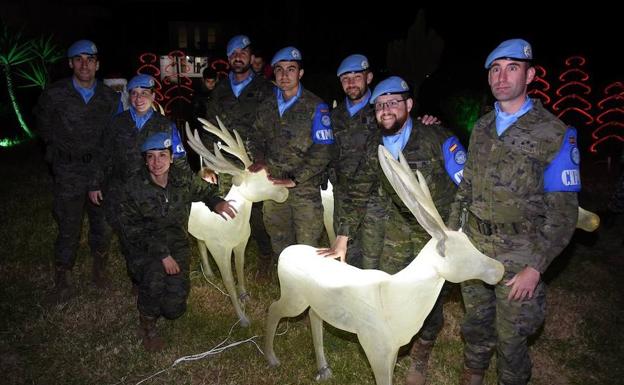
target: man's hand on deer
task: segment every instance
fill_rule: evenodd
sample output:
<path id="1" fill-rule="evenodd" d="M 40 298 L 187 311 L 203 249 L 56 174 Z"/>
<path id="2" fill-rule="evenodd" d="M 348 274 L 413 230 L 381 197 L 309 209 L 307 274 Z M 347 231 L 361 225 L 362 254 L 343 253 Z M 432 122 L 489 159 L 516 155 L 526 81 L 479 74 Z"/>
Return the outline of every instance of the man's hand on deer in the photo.
<path id="1" fill-rule="evenodd" d="M 416 118 L 419 120 L 425 125 L 428 126 L 428 125 L 441 124 L 442 122 L 435 116 L 426 114 L 426 115 Z"/>
<path id="2" fill-rule="evenodd" d="M 258 172 L 262 170 L 263 169 L 267 169 L 268 167 L 265 161 L 261 160 L 258 160 L 256 161 L 248 167 L 248 170 L 251 172 Z"/>
<path id="3" fill-rule="evenodd" d="M 292 179 L 286 178 L 281 179 L 279 178 L 274 178 L 268 175 L 268 179 L 275 185 L 282 186 L 287 188 L 291 188 L 296 186 L 296 184 Z"/>
<path id="4" fill-rule="evenodd" d="M 168 275 L 173 275 L 178 274 L 180 271 L 179 265 L 170 255 L 163 259 L 162 258 L 162 263 L 164 267 L 165 271 Z"/>
<path id="5" fill-rule="evenodd" d="M 333 258 L 335 259 L 340 258 L 340 262 L 346 262 L 346 256 L 348 240 L 348 237 L 343 235 L 338 235 L 334 243 L 331 248 L 325 248 L 317 250 L 317 254 L 323 256 L 327 258 Z"/>
<path id="6" fill-rule="evenodd" d="M 540 272 L 529 266 L 527 266 L 506 283 L 506 286 L 512 286 L 508 296 L 508 300 L 514 300 L 519 301 L 532 298 L 536 287 L 540 279 Z"/>
<path id="7" fill-rule="evenodd" d="M 215 205 L 215 212 L 220 215 L 220 216 L 226 220 L 235 218 L 237 213 L 237 212 L 236 208 L 229 202 L 234 202 L 232 201 L 224 201 Z"/>
<path id="8" fill-rule="evenodd" d="M 101 190 L 98 190 L 94 191 L 89 191 L 88 194 L 89 200 L 95 205 L 99 206 L 101 203 L 103 199 L 102 193 Z"/>
<path id="9" fill-rule="evenodd" d="M 212 184 L 216 184 L 217 182 L 217 174 L 212 170 L 206 167 L 203 167 L 199 172 L 200 177 L 207 182 Z"/>

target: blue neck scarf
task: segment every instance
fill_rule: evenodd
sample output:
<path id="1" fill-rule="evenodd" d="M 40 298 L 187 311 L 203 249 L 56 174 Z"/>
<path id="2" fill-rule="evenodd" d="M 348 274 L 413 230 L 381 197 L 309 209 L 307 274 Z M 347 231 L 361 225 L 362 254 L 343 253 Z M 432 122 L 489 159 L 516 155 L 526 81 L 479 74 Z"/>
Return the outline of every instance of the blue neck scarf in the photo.
<path id="1" fill-rule="evenodd" d="M 239 82 L 236 81 L 233 72 L 230 72 L 229 75 L 230 85 L 233 92 L 237 99 L 239 97 L 242 91 L 253 79 L 255 75 L 254 75 L 253 71 L 250 71 L 249 76 L 243 80 Z"/>
<path id="2" fill-rule="evenodd" d="M 97 82 L 96 80 L 91 88 L 85 88 L 79 85 L 74 77 L 72 77 L 72 82 L 75 89 L 81 96 L 86 104 L 88 104 L 88 103 L 93 96 L 95 92 L 96 84 L 97 86 Z"/>
<path id="3" fill-rule="evenodd" d="M 154 112 L 153 109 L 150 108 L 146 114 L 142 115 L 138 115 L 134 107 L 130 106 L 129 110 L 132 118 L 135 123 L 137 129 L 140 131 L 148 120 L 151 118 Z"/>
<path id="4" fill-rule="evenodd" d="M 532 109 L 533 103 L 531 99 L 527 96 L 525 101 L 519 110 L 514 113 L 510 114 L 502 111 L 500 108 L 499 102 L 495 102 L 496 122 L 496 130 L 499 137 L 505 132 L 507 128 L 517 121 L 519 117 L 520 117 Z"/>
<path id="5" fill-rule="evenodd" d="M 399 154 L 405 147 L 410 137 L 412 129 L 412 120 L 410 116 L 406 122 L 401 130 L 397 134 L 390 136 L 383 136 L 383 143 L 385 148 L 392 154 L 395 159 L 399 160 Z"/>
<path id="6" fill-rule="evenodd" d="M 369 89 L 360 102 L 356 104 L 352 104 L 351 100 L 347 97 L 346 98 L 346 105 L 350 115 L 352 117 L 359 111 L 368 104 L 369 101 L 371 96 L 371 92 L 370 89 Z"/>
<path id="7" fill-rule="evenodd" d="M 299 85 L 297 94 L 287 101 L 283 100 L 283 93 L 281 89 L 277 88 L 277 93 L 276 93 L 278 108 L 280 116 L 283 116 L 284 112 L 290 108 L 301 96 L 303 87 L 300 83 Z"/>

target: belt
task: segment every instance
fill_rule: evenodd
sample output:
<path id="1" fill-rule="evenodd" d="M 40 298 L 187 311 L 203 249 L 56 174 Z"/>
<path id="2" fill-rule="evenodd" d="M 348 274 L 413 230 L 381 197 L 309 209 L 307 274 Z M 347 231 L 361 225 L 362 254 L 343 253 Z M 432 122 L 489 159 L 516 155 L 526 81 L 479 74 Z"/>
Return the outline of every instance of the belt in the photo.
<path id="1" fill-rule="evenodd" d="M 92 160 L 92 153 L 78 154 L 63 151 L 57 148 L 57 159 L 62 162 L 67 163 L 77 163 L 75 162 L 90 163 Z"/>
<path id="2" fill-rule="evenodd" d="M 466 218 L 466 223 L 473 228 L 477 229 L 478 232 L 483 235 L 490 236 L 495 234 L 504 235 L 516 235 L 527 230 L 527 226 L 523 223 L 519 222 L 513 223 L 496 223 L 480 219 L 474 214 L 470 210 L 466 210 L 467 217 Z"/>

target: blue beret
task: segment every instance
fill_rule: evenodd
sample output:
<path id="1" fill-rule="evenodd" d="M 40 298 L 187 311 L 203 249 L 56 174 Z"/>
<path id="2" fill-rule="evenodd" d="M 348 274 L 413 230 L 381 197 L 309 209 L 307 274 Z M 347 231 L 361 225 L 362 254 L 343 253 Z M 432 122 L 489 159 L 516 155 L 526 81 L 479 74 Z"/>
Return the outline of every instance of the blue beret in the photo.
<path id="1" fill-rule="evenodd" d="M 232 55 L 236 49 L 243 49 L 247 47 L 251 44 L 250 38 L 244 35 L 237 35 L 230 39 L 227 45 L 226 52 L 226 53 L 228 57 Z"/>
<path id="2" fill-rule="evenodd" d="M 485 62 L 485 68 L 489 69 L 493 62 L 498 59 L 504 58 L 525 61 L 529 61 L 533 59 L 532 50 L 531 45 L 526 41 L 522 39 L 511 39 L 503 42 L 494 49 L 488 56 Z"/>
<path id="3" fill-rule="evenodd" d="M 370 65 L 368 59 L 364 55 L 358 54 L 354 54 L 349 56 L 343 60 L 338 68 L 337 73 L 338 77 L 345 73 L 352 72 L 360 72 L 369 69 Z"/>
<path id="4" fill-rule="evenodd" d="M 165 132 L 159 132 L 149 136 L 143 143 L 141 147 L 141 152 L 145 152 L 151 150 L 160 150 L 169 148 L 172 146 L 172 142 L 170 134 Z"/>
<path id="5" fill-rule="evenodd" d="M 88 40 L 79 40 L 72 44 L 69 48 L 67 52 L 67 57 L 70 58 L 83 54 L 90 55 L 95 55 L 98 53 L 96 45 L 92 41 Z"/>
<path id="6" fill-rule="evenodd" d="M 135 88 L 139 88 L 149 89 L 155 87 L 155 81 L 153 77 L 149 75 L 145 74 L 141 74 L 133 77 L 129 82 L 127 86 L 128 91 L 129 91 Z"/>
<path id="7" fill-rule="evenodd" d="M 387 94 L 391 94 L 404 93 L 409 91 L 409 87 L 407 83 L 401 78 L 397 76 L 391 76 L 378 84 L 373 91 L 370 100 L 369 104 L 374 104 L 377 98 L 382 95 Z"/>
<path id="8" fill-rule="evenodd" d="M 296 47 L 289 46 L 279 50 L 273 57 L 271 62 L 271 66 L 275 66 L 275 64 L 281 61 L 301 61 L 302 57 L 301 53 Z"/>

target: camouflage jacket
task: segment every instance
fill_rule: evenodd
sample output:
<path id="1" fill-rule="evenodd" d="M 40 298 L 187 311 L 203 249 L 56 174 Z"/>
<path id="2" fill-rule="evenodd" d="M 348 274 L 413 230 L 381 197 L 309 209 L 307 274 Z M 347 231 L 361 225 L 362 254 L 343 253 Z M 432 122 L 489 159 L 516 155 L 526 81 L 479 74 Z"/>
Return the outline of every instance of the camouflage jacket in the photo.
<path id="1" fill-rule="evenodd" d="M 162 259 L 170 255 L 177 259 L 176 256 L 190 256 L 190 248 L 187 228 L 192 201 L 204 201 L 211 209 L 222 200 L 216 196 L 217 190 L 215 185 L 204 183 L 199 179 L 190 180 L 181 174 L 179 170 L 171 168 L 169 172 L 169 179 L 166 188 L 155 185 L 145 167 L 143 171 L 133 176 L 125 186 L 124 197 L 121 204 L 119 216 L 121 230 L 127 239 L 132 250 L 129 255 L 146 256 L 150 258 Z"/>
<path id="2" fill-rule="evenodd" d="M 145 162 L 139 148 L 148 136 L 158 132 L 165 132 L 172 133 L 172 123 L 166 118 L 155 111 L 139 131 L 128 109 L 114 117 L 109 129 L 104 132 L 102 149 L 98 158 L 98 168 L 93 185 L 105 191 L 118 190 L 134 175 L 142 171 L 145 167 Z M 174 159 L 174 168 L 185 170 L 187 177 L 191 172 L 185 157 Z"/>
<path id="3" fill-rule="evenodd" d="M 242 90 L 238 99 L 234 94 L 231 87 L 229 77 L 218 82 L 212 93 L 206 108 L 206 114 L 205 118 L 217 126 L 215 115 L 219 117 L 226 127 L 230 130 L 236 129 L 244 141 L 247 142 L 251 135 L 252 126 L 255 119 L 258 107 L 265 99 L 270 98 L 274 95 L 272 83 L 268 81 L 261 76 L 255 76 L 251 82 Z M 202 129 L 201 131 L 202 139 L 207 148 L 212 149 L 208 145 L 215 141 L 216 137 Z"/>
<path id="4" fill-rule="evenodd" d="M 47 146 L 46 153 L 46 160 L 52 163 L 53 169 L 62 164 L 67 168 L 79 171 L 84 176 L 90 176 L 95 168 L 94 158 L 101 146 L 101 139 L 119 105 L 119 96 L 112 90 L 98 80 L 94 94 L 87 104 L 74 86 L 71 77 L 57 81 L 44 90 L 39 99 L 35 111 L 37 118 L 37 131 Z"/>
<path id="5" fill-rule="evenodd" d="M 460 184 L 449 222 L 450 227 L 458 227 L 462 210 L 467 210 L 481 220 L 496 224 L 512 224 L 522 230 L 515 235 L 508 235 L 509 238 L 518 237 L 527 238 L 533 246 L 533 250 L 526 250 L 526 261 L 519 261 L 543 273 L 550 263 L 566 246 L 575 229 L 578 212 L 577 194 L 569 192 L 544 192 L 544 171 L 558 153 L 566 131 L 566 125 L 542 107 L 539 101 L 533 99 L 534 107 L 513 124 L 499 137 L 496 132 L 495 113 L 490 112 L 478 120 L 471 135 L 467 160 L 463 173 L 464 179 Z"/>
<path id="6" fill-rule="evenodd" d="M 424 176 L 436 207 L 443 220 L 447 220 L 456 191 L 455 185 L 446 171 L 444 163 L 443 144 L 451 135 L 449 131 L 441 126 L 437 125 L 426 126 L 414 118 L 412 131 L 408 142 L 402 152 L 413 172 L 420 171 Z M 415 226 L 414 229 L 423 236 L 429 237 L 428 233 L 420 226 L 415 218 L 396 193 L 382 171 L 382 184 L 385 190 L 392 198 L 394 209 L 399 210 L 403 217 Z"/>
<path id="7" fill-rule="evenodd" d="M 330 166 L 335 176 L 333 191 L 334 193 L 335 221 L 336 234 L 348 236 L 353 235 L 362 222 L 366 212 L 366 206 L 371 194 L 378 193 L 380 168 L 377 159 L 377 147 L 381 141 L 380 131 L 377 125 L 375 114 L 371 106 L 366 106 L 357 112 L 354 116 L 350 116 L 345 103 L 342 103 L 332 111 L 331 116 L 335 142 L 332 153 L 332 160 Z"/>
<path id="8" fill-rule="evenodd" d="M 297 189 L 318 189 L 323 179 L 324 172 L 330 161 L 332 145 L 314 143 L 312 139 L 312 125 L 319 104 L 324 104 L 321 99 L 312 93 L 304 89 L 299 99 L 280 117 L 276 97 L 268 98 L 259 106 L 256 119 L 253 126 L 252 139 L 249 143 L 249 149 L 254 160 L 264 160 L 268 165 L 270 175 L 279 178 L 292 178 L 298 185 L 290 191 L 296 193 Z"/>

